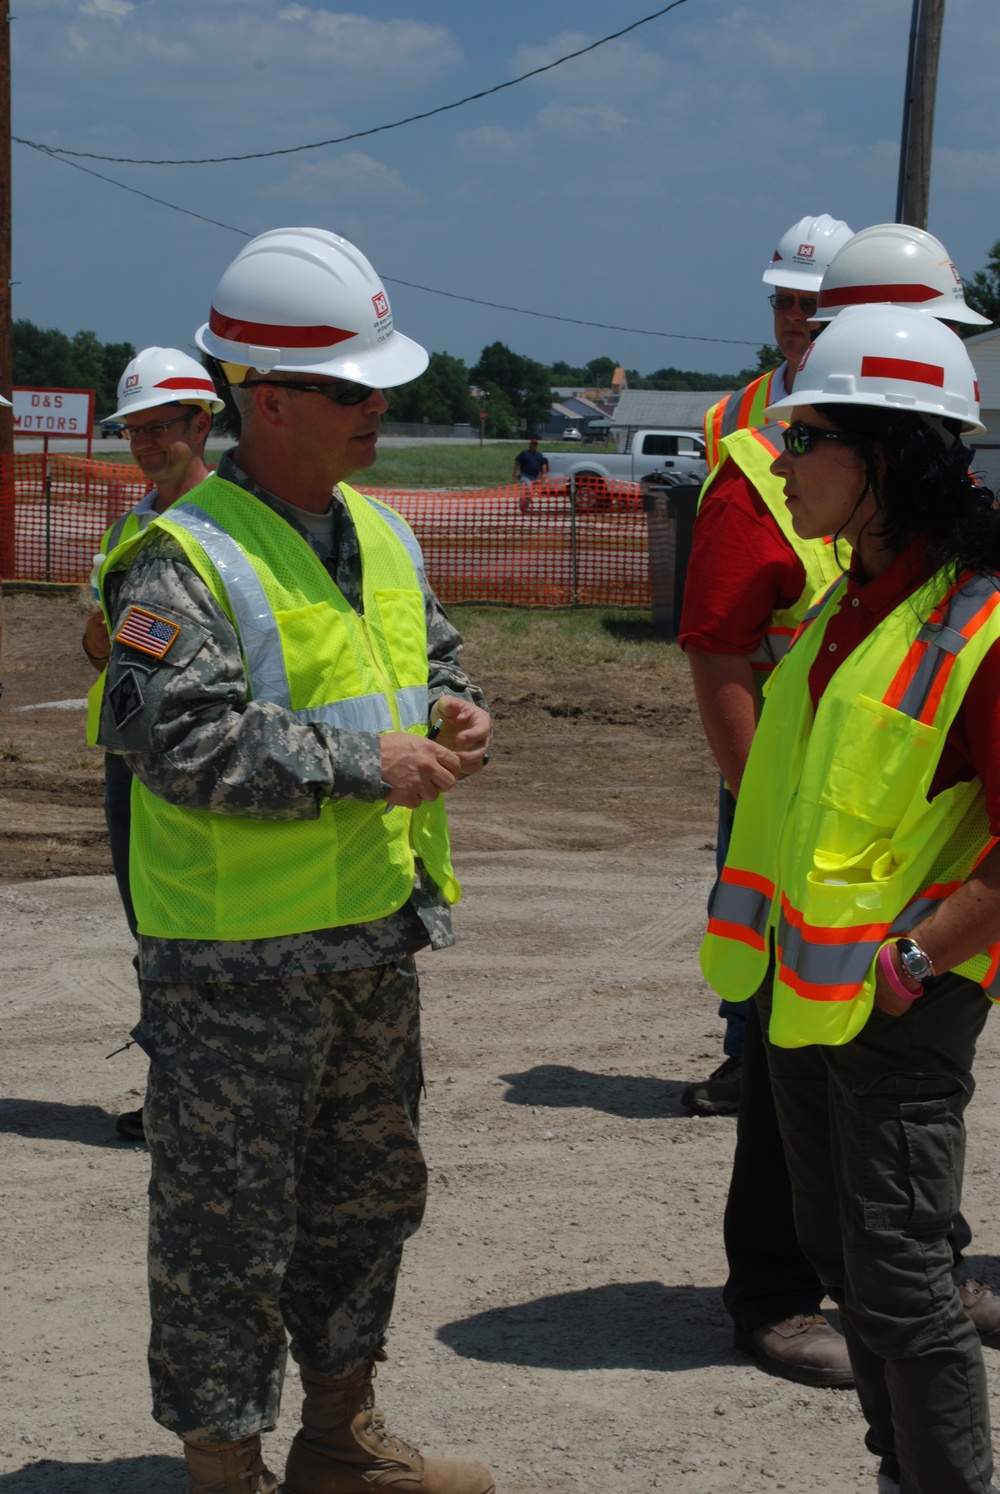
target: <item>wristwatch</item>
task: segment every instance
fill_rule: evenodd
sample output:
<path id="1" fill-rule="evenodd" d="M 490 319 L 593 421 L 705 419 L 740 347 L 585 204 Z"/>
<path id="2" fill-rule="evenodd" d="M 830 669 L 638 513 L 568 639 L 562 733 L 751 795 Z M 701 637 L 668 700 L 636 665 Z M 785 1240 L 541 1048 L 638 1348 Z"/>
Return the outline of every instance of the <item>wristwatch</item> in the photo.
<path id="1" fill-rule="evenodd" d="M 924 985 L 934 978 L 934 968 L 931 960 L 924 950 L 911 939 L 903 937 L 897 940 L 896 945 L 903 971 L 910 978 Z"/>

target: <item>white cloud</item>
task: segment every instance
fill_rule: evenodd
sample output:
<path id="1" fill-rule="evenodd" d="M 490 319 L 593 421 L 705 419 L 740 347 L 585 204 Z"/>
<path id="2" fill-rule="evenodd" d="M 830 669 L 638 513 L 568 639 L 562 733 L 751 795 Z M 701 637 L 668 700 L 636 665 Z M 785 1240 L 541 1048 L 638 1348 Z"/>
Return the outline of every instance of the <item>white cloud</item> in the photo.
<path id="1" fill-rule="evenodd" d="M 320 207 L 327 216 L 349 209 L 363 208 L 381 210 L 409 208 L 422 201 L 423 194 L 407 182 L 399 171 L 364 153 L 348 152 L 332 160 L 319 162 L 309 161 L 296 165 L 284 180 L 265 189 L 265 196 L 296 201 L 311 207 Z"/>
<path id="2" fill-rule="evenodd" d="M 621 136 L 625 127 L 629 122 L 628 117 L 608 105 L 573 105 L 554 103 L 541 110 L 538 116 L 538 123 L 542 129 L 577 139 L 585 135 L 597 133 L 606 135 Z"/>
<path id="3" fill-rule="evenodd" d="M 135 9 L 135 5 L 129 0 L 85 0 L 80 9 L 80 13 L 84 15 L 91 15 L 119 20 L 126 16 Z"/>

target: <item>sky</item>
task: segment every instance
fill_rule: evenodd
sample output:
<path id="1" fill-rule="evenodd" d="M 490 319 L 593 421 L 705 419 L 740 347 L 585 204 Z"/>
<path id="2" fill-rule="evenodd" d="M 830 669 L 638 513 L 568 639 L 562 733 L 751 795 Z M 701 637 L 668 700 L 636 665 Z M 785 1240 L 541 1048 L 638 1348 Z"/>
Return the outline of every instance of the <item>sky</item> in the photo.
<path id="1" fill-rule="evenodd" d="M 537 77 L 435 117 L 340 145 L 227 164 L 170 166 L 83 160 L 78 165 L 189 211 L 175 212 L 20 143 L 13 146 L 13 314 L 66 332 L 91 329 L 103 340 L 192 347 L 220 274 L 250 234 L 294 223 L 334 229 L 359 245 L 385 280 L 397 328 L 428 347 L 475 363 L 483 346 L 497 340 L 540 362 L 579 365 L 604 354 L 644 374 L 665 366 L 728 374 L 753 363 L 771 328 L 762 275 L 779 235 L 803 215 L 828 213 L 858 228 L 894 219 L 911 0 L 840 0 L 816 7 L 785 0 L 685 0 L 669 13 Z M 664 0 L 515 0 L 471 5 L 453 0 L 370 0 L 362 12 L 323 0 L 23 0 L 12 8 L 12 126 L 14 134 L 47 146 L 114 156 L 187 158 L 262 153 L 366 130 L 463 99 L 582 48 L 659 10 Z M 938 83 L 929 223 L 967 279 L 982 266 L 1000 231 L 1000 114 L 996 84 L 1000 15 L 998 0 L 947 0 Z M 476 299 L 569 319 L 565 322 L 472 304 Z M 614 324 L 629 332 L 574 325 L 575 321 Z"/>

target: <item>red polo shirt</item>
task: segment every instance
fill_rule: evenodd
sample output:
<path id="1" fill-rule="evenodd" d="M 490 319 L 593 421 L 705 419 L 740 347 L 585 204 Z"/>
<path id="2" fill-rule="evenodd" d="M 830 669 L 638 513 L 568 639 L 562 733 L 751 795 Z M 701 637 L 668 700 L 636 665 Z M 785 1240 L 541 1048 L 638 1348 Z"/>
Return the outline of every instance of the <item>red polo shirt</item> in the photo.
<path id="1" fill-rule="evenodd" d="M 727 460 L 703 500 L 694 528 L 692 549 L 686 577 L 681 621 L 678 644 L 708 653 L 749 655 L 757 649 L 774 611 L 794 606 L 806 586 L 805 569 L 755 488 L 732 460 Z"/>

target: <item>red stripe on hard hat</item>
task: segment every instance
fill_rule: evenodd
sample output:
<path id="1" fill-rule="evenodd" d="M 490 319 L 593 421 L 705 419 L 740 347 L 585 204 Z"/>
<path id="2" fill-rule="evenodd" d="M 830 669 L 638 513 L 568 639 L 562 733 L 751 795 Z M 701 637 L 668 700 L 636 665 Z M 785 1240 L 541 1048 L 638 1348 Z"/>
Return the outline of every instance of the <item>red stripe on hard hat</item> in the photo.
<path id="1" fill-rule="evenodd" d="M 357 332 L 326 326 L 286 326 L 258 323 L 226 317 L 212 307 L 208 323 L 211 331 L 231 341 L 263 346 L 275 346 L 293 348 L 315 348 L 331 346 L 356 336 Z"/>
<path id="2" fill-rule="evenodd" d="M 922 302 L 941 298 L 941 292 L 930 286 L 911 284 L 876 284 L 868 285 L 821 288 L 818 299 L 818 307 L 846 306 L 890 302 Z"/>
<path id="3" fill-rule="evenodd" d="M 215 388 L 210 379 L 183 377 L 178 376 L 158 381 L 153 388 L 168 390 L 190 388 L 203 389 L 215 396 Z"/>
<path id="4" fill-rule="evenodd" d="M 907 382 L 921 383 L 943 388 L 945 381 L 945 369 L 941 366 L 909 360 L 874 356 L 862 357 L 861 370 L 861 377 L 891 378 Z"/>

